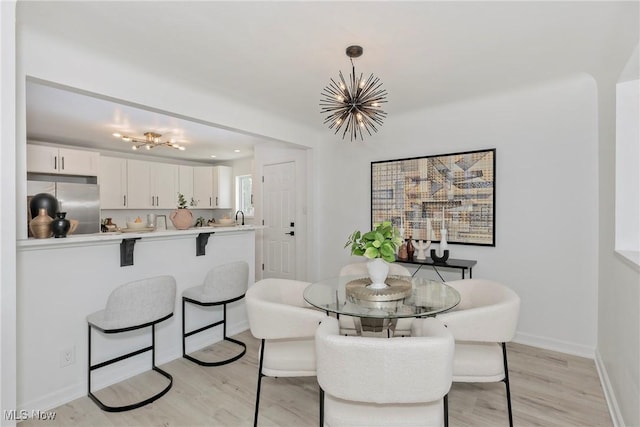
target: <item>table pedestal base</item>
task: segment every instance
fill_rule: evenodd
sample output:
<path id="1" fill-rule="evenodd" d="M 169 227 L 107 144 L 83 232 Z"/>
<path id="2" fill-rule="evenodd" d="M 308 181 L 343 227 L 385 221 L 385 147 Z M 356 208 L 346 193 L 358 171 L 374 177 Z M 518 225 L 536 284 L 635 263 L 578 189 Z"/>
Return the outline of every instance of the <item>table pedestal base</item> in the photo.
<path id="1" fill-rule="evenodd" d="M 373 336 L 378 337 L 382 336 L 389 337 L 393 337 L 394 335 L 397 322 L 397 318 L 366 318 L 354 317 L 354 322 L 357 334 L 363 336 Z"/>

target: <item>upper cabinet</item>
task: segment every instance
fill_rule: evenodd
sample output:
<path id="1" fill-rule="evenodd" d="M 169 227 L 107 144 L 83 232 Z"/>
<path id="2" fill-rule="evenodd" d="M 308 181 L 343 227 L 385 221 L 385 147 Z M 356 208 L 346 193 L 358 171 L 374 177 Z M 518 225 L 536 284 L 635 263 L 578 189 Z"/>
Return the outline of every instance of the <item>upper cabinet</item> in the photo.
<path id="1" fill-rule="evenodd" d="M 79 150 L 46 146 L 27 144 L 27 172 L 58 174 L 92 176 L 98 176 L 100 171 L 99 168 L 100 158 L 99 153 L 90 151 Z"/>
<path id="2" fill-rule="evenodd" d="M 101 157 L 99 178 L 100 190 L 100 203 L 101 209 L 120 209 L 127 208 L 127 159 L 106 157 Z"/>
<path id="3" fill-rule="evenodd" d="M 128 208 L 133 209 L 146 209 L 150 208 L 161 209 L 173 209 L 177 207 L 178 191 L 178 165 L 134 160 L 127 160 L 127 182 Z"/>
<path id="4" fill-rule="evenodd" d="M 194 198 L 194 167 L 190 166 L 180 165 L 178 167 L 179 179 L 178 188 L 178 192 L 184 195 L 185 199 L 189 202 Z"/>
<path id="5" fill-rule="evenodd" d="M 194 167 L 193 174 L 193 196 L 199 207 L 205 209 L 214 207 L 213 200 L 213 167 Z"/>
<path id="6" fill-rule="evenodd" d="M 213 207 L 220 209 L 232 209 L 232 204 L 231 192 L 232 186 L 232 168 L 228 166 L 213 166 Z"/>

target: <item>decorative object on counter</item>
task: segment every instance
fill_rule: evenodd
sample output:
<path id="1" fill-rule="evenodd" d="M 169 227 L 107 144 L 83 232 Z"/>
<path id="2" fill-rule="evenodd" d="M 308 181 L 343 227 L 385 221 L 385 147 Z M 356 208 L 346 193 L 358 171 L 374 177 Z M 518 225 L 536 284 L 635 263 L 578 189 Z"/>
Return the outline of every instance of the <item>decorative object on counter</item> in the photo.
<path id="1" fill-rule="evenodd" d="M 431 255 L 432 260 L 436 263 L 444 263 L 448 260 L 449 256 L 449 250 L 445 250 L 442 252 L 444 252 L 442 256 L 438 256 L 435 249 L 431 249 L 430 255 Z"/>
<path id="2" fill-rule="evenodd" d="M 144 132 L 145 139 L 141 138 L 124 135 L 117 133 L 111 134 L 115 137 L 120 138 L 124 141 L 132 144 L 132 150 L 137 150 L 143 146 L 147 151 L 157 147 L 164 146 L 184 151 L 185 147 L 177 143 L 172 139 L 162 142 L 161 139 L 162 135 L 154 132 Z"/>
<path id="3" fill-rule="evenodd" d="M 147 227 L 154 228 L 155 230 L 156 226 L 156 214 L 150 213 L 152 214 L 147 214 Z"/>
<path id="4" fill-rule="evenodd" d="M 402 242 L 397 229 L 393 227 L 391 221 L 386 221 L 374 225 L 374 229 L 368 232 L 363 234 L 358 230 L 350 235 L 344 247 L 351 246 L 351 255 L 364 256 L 372 260 L 368 262 L 367 266 L 372 283 L 369 286 L 375 289 L 383 288 L 388 286 L 385 282 L 388 272 L 388 267 L 387 262 L 394 262 L 395 258 L 396 250 Z"/>
<path id="5" fill-rule="evenodd" d="M 178 209 L 172 211 L 169 217 L 171 221 L 176 229 L 181 230 L 187 229 L 192 226 L 193 220 L 193 216 L 192 212 L 188 210 L 187 205 L 187 201 L 182 193 L 178 193 Z"/>
<path id="6" fill-rule="evenodd" d="M 67 234 L 68 235 L 70 235 L 74 233 L 78 227 L 80 223 L 78 220 L 74 219 L 68 219 L 70 223 L 70 228 Z"/>
<path id="7" fill-rule="evenodd" d="M 65 238 L 67 235 L 71 227 L 71 224 L 69 220 L 65 218 L 66 216 L 66 212 L 56 212 L 56 218 L 51 221 L 51 229 L 54 238 Z"/>
<path id="8" fill-rule="evenodd" d="M 418 254 L 414 257 L 419 260 L 423 260 L 427 258 L 426 254 L 426 250 L 430 247 L 431 243 L 431 241 L 427 240 L 414 240 L 413 243 L 414 247 L 418 250 Z"/>
<path id="9" fill-rule="evenodd" d="M 225 226 L 229 226 L 234 224 L 235 222 L 234 220 L 225 215 L 224 217 L 218 220 L 218 223 Z"/>
<path id="10" fill-rule="evenodd" d="M 386 98 L 387 94 L 386 90 L 382 88 L 382 82 L 372 74 L 366 80 L 362 74 L 356 76 L 353 59 L 361 56 L 364 49 L 360 46 L 354 45 L 346 48 L 346 54 L 350 59 L 352 67 L 352 73 L 349 77 L 349 82 L 346 81 L 341 71 L 339 71 L 339 82 L 332 80 L 330 84 L 323 89 L 320 102 L 321 114 L 327 114 L 323 122 L 331 129 L 335 128 L 335 134 L 345 125 L 342 138 L 349 132 L 351 142 L 359 136 L 363 141 L 363 130 L 367 131 L 370 136 L 372 131 L 377 132 L 377 126 L 381 126 L 386 115 L 379 104 L 387 102 Z"/>
<path id="11" fill-rule="evenodd" d="M 43 207 L 39 209 L 38 214 L 30 221 L 29 227 L 33 236 L 38 239 L 47 238 L 51 237 L 52 233 L 51 228 L 51 224 L 53 220 L 47 213 L 47 208 Z"/>
<path id="12" fill-rule="evenodd" d="M 166 215 L 157 215 L 156 218 L 156 229 L 163 230 L 167 230 L 167 222 Z"/>
<path id="13" fill-rule="evenodd" d="M 203 227 L 205 225 L 205 221 L 204 217 L 198 217 L 196 220 L 194 227 Z"/>
<path id="14" fill-rule="evenodd" d="M 103 220 L 103 224 L 106 229 L 106 231 L 110 232 L 114 232 L 117 231 L 118 228 L 116 224 L 112 222 L 112 218 L 106 218 Z"/>
<path id="15" fill-rule="evenodd" d="M 215 223 L 215 218 L 211 218 L 211 219 L 207 221 L 207 225 L 210 226 L 214 226 L 216 222 Z"/>
<path id="16" fill-rule="evenodd" d="M 39 214 L 41 208 L 45 208 L 46 212 L 49 217 L 53 218 L 59 210 L 59 204 L 57 199 L 52 194 L 46 193 L 38 193 L 31 198 L 30 205 L 30 212 L 32 218 L 36 218 Z"/>
<path id="17" fill-rule="evenodd" d="M 412 236 L 409 236 L 409 238 L 407 241 L 407 259 L 409 260 L 413 260 L 414 258 L 415 248 L 412 242 Z"/>
<path id="18" fill-rule="evenodd" d="M 148 228 L 147 226 L 140 216 L 137 216 L 132 222 L 128 217 L 126 221 L 127 227 L 127 228 L 131 230 L 142 229 Z"/>

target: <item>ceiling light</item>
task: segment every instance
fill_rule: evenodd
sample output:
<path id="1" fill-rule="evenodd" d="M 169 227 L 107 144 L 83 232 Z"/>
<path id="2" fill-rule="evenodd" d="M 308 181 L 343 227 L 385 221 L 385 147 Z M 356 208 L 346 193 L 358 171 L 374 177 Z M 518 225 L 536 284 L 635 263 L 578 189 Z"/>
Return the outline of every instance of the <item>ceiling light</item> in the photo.
<path id="1" fill-rule="evenodd" d="M 241 150 L 237 149 L 235 149 L 234 152 L 236 153 L 240 153 Z"/>
<path id="2" fill-rule="evenodd" d="M 212 158 L 216 158 L 218 156 L 214 155 L 209 156 Z"/>
<path id="3" fill-rule="evenodd" d="M 330 129 L 335 128 L 335 134 L 345 125 L 342 138 L 349 132 L 351 142 L 359 136 L 363 140 L 362 132 L 363 128 L 371 136 L 371 130 L 377 132 L 376 124 L 381 125 L 386 114 L 380 107 L 380 103 L 385 103 L 387 94 L 386 90 L 382 88 L 382 82 L 372 74 L 365 80 L 362 74 L 356 78 L 355 69 L 353 59 L 361 56 L 363 52 L 362 46 L 348 46 L 345 54 L 350 58 L 352 66 L 352 73 L 347 84 L 341 71 L 339 71 L 340 82 L 331 79 L 330 84 L 323 90 L 320 104 L 321 108 L 321 114 L 328 114 L 323 123 L 328 124 Z"/>
<path id="4" fill-rule="evenodd" d="M 143 146 L 146 150 L 150 150 L 157 147 L 164 146 L 184 151 L 186 148 L 179 144 L 175 143 L 173 139 L 167 141 L 161 142 L 161 136 L 163 135 L 153 132 L 144 133 L 145 139 L 123 135 L 114 132 L 113 136 L 120 138 L 126 142 L 133 142 L 132 149 L 137 150 Z"/>

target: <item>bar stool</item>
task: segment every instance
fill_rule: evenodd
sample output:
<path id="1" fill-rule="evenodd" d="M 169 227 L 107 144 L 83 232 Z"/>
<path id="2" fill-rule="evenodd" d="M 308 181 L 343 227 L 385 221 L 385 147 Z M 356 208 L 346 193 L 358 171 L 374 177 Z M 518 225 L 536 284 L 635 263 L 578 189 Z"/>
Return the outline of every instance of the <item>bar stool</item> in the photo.
<path id="1" fill-rule="evenodd" d="M 246 344 L 233 338 L 227 337 L 226 325 L 227 313 L 227 304 L 243 299 L 248 287 L 249 264 L 243 261 L 239 261 L 222 265 L 211 269 L 207 275 L 202 285 L 186 289 L 182 295 L 182 343 L 183 357 L 202 366 L 218 366 L 230 363 L 242 357 L 246 352 Z M 240 353 L 230 358 L 218 361 L 208 362 L 186 354 L 186 338 L 219 325 L 223 325 L 223 339 L 243 348 Z M 203 307 L 223 305 L 223 319 L 186 333 L 186 312 L 187 302 Z"/>
<path id="2" fill-rule="evenodd" d="M 116 288 L 109 296 L 105 309 L 87 316 L 88 328 L 88 396 L 103 410 L 110 412 L 121 412 L 141 407 L 156 400 L 168 392 L 172 388 L 173 379 L 171 375 L 155 365 L 155 325 L 173 316 L 175 303 L 176 285 L 175 279 L 171 276 L 160 276 L 127 283 Z M 91 391 L 91 373 L 95 370 L 143 353 L 152 351 L 152 370 L 169 379 L 169 384 L 159 392 L 148 398 L 138 402 L 122 406 L 111 406 L 104 403 Z M 92 328 L 106 334 L 115 334 L 144 328 L 151 326 L 151 345 L 118 357 L 113 358 L 97 364 L 92 364 Z"/>

